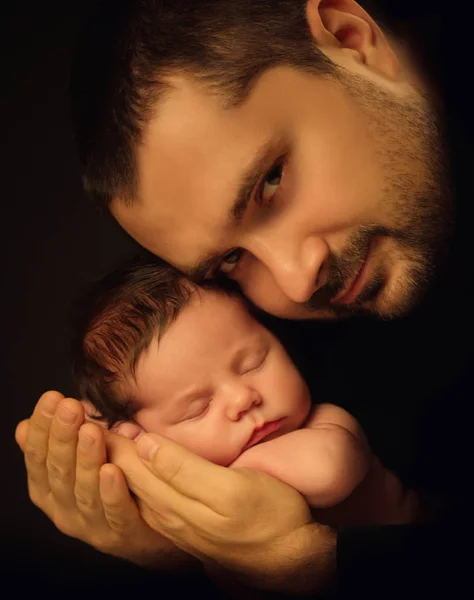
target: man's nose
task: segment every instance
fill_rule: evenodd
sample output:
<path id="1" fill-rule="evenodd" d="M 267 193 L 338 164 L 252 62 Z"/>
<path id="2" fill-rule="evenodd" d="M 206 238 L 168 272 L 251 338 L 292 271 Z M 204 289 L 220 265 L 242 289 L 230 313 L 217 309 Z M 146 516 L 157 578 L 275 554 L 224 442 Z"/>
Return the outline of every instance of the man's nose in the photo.
<path id="1" fill-rule="evenodd" d="M 323 239 L 315 237 L 309 237 L 299 242 L 282 243 L 275 240 L 273 244 L 262 245 L 255 254 L 271 273 L 277 285 L 290 300 L 297 303 L 303 303 L 310 299 L 314 292 L 326 283 L 326 271 L 324 267 L 330 254 L 329 248 Z"/>
<path id="2" fill-rule="evenodd" d="M 259 393 L 237 378 L 233 381 L 228 383 L 225 387 L 224 391 L 226 398 L 226 404 L 228 417 L 232 420 L 238 420 L 250 409 L 261 404 L 262 399 Z"/>

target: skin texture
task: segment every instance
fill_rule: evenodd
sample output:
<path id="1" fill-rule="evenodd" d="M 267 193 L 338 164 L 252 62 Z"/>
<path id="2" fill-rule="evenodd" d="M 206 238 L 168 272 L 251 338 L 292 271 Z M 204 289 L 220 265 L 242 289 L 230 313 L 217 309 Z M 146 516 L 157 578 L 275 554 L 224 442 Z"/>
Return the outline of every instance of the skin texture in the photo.
<path id="1" fill-rule="evenodd" d="M 163 435 L 213 463 L 234 468 L 248 467 L 264 471 L 300 492 L 312 508 L 334 507 L 347 499 L 361 483 L 366 491 L 363 510 L 356 502 L 345 502 L 346 510 L 339 509 L 339 522 L 321 519 L 325 523 L 381 523 L 390 524 L 411 522 L 417 515 L 417 503 L 413 493 L 408 496 L 396 476 L 387 472 L 371 452 L 361 427 L 347 411 L 330 404 L 319 404 L 311 410 L 309 390 L 279 341 L 252 317 L 241 299 L 212 291 L 195 288 L 191 302 L 159 339 L 155 339 L 138 360 L 131 392 L 137 403 L 142 406 L 134 416 L 134 421 L 146 431 Z M 276 420 L 280 421 L 278 430 L 249 446 L 249 440 L 256 427 Z M 366 510 L 365 506 L 374 505 L 369 496 L 374 498 L 377 510 Z"/>
<path id="2" fill-rule="evenodd" d="M 239 579 L 248 585 L 263 589 L 304 592 L 321 589 L 333 579 L 335 564 L 335 536 L 329 528 L 313 523 L 308 505 L 301 495 L 292 488 L 256 469 L 230 469 L 212 464 L 169 439 L 155 434 L 146 434 L 137 441 L 138 453 L 149 469 L 147 477 L 137 474 L 135 462 L 140 459 L 128 450 L 129 441 L 115 435 L 108 436 L 107 445 L 112 461 L 120 466 L 126 475 L 130 488 L 142 498 L 145 505 L 154 507 L 149 522 L 152 528 L 161 532 L 179 547 L 202 560 L 215 562 L 236 574 Z M 312 564 L 321 570 L 321 577 L 317 582 L 298 571 L 296 563 Z"/>
<path id="3" fill-rule="evenodd" d="M 211 96 L 178 73 L 174 78 L 175 89 L 148 128 L 139 151 L 140 199 L 128 208 L 117 197 L 111 210 L 123 227 L 140 243 L 186 271 L 205 253 L 243 248 L 241 255 L 226 256 L 225 270 L 239 282 L 246 295 L 265 310 L 279 316 L 332 318 L 365 310 L 388 317 L 408 311 L 421 294 L 412 280 L 423 282 L 449 228 L 449 203 L 434 116 L 416 76 L 370 17 L 353 0 L 307 0 L 308 23 L 317 46 L 345 69 L 346 82 L 323 80 L 279 67 L 260 78 L 246 103 L 234 111 L 223 112 Z M 335 579 L 335 533 L 312 522 L 300 494 L 256 470 L 223 469 L 162 438 L 154 460 L 143 463 L 127 438 L 109 435 L 109 460 L 122 469 L 132 490 L 139 496 L 141 512 L 150 526 L 193 555 L 206 556 L 238 573 L 248 584 L 268 589 L 315 592 Z M 53 496 L 55 505 L 65 510 L 71 479 L 81 485 L 89 498 L 97 496 L 97 481 L 88 483 L 82 471 L 75 469 L 77 430 L 63 443 L 57 444 L 59 430 L 46 430 L 33 415 L 30 425 L 22 423 L 16 435 L 23 449 L 25 439 L 41 440 L 36 462 L 27 461 L 27 471 L 42 483 L 29 488 L 35 503 L 51 517 L 47 499 Z M 276 136 L 269 166 L 286 156 L 289 164 L 265 180 L 265 200 L 279 188 L 271 208 L 267 201 L 263 210 L 253 201 L 240 227 L 227 226 L 227 215 L 221 209 L 232 204 L 238 179 L 260 143 Z M 330 302 L 352 279 L 362 264 L 369 241 L 377 242 L 367 267 L 364 293 L 349 306 Z M 53 490 L 45 463 L 62 464 L 70 482 L 60 478 Z M 140 452 L 150 438 L 144 435 L 136 443 Z M 79 415 L 79 403 L 69 403 Z M 248 510 L 237 509 L 244 503 Z"/>
<path id="4" fill-rule="evenodd" d="M 124 558 L 143 566 L 158 566 L 165 570 L 198 570 L 198 563 L 190 556 L 179 550 L 167 539 L 149 527 L 144 519 L 146 512 L 132 499 L 123 473 L 117 465 L 107 463 L 107 454 L 104 430 L 96 424 L 85 422 L 83 404 L 54 391 L 48 391 L 40 398 L 30 419 L 20 422 L 16 429 L 15 438 L 24 453 L 28 477 L 28 489 L 32 502 L 46 514 L 61 532 L 90 544 L 100 551 Z"/>
<path id="5" fill-rule="evenodd" d="M 367 312 L 389 318 L 408 312 L 423 295 L 446 238 L 450 207 L 446 172 L 437 125 L 437 115 L 424 94 L 403 71 L 378 27 L 369 25 L 353 2 L 330 2 L 316 12 L 317 1 L 308 4 L 309 21 L 315 35 L 325 43 L 324 52 L 341 68 L 338 79 L 323 78 L 283 66 L 271 68 L 259 79 L 243 105 L 230 110 L 191 78 L 177 74 L 169 80 L 173 87 L 147 128 L 137 154 L 140 182 L 138 198 L 128 205 L 116 197 L 110 209 L 121 225 L 145 247 L 189 274 L 209 254 L 217 257 L 201 275 L 209 278 L 218 268 L 239 283 L 246 296 L 265 311 L 284 318 L 332 318 Z M 269 148 L 259 180 L 239 224 L 230 218 L 240 181 L 263 147 Z M 367 259 L 362 291 L 347 304 L 339 297 L 351 284 Z"/>
<path id="6" fill-rule="evenodd" d="M 141 407 L 134 416 L 134 421 L 146 431 L 163 435 L 211 462 L 224 466 L 257 468 L 298 490 L 313 508 L 332 507 L 347 499 L 368 474 L 371 464 L 384 471 L 373 459 L 364 434 L 356 420 L 344 410 L 331 404 L 320 404 L 311 410 L 309 392 L 299 373 L 278 340 L 251 316 L 241 299 L 212 291 L 195 289 L 190 305 L 185 308 L 159 339 L 155 339 L 138 360 L 130 393 Z M 400 503 L 391 489 L 388 495 L 397 499 L 388 511 L 376 510 L 376 523 L 409 522 L 413 515 Z M 255 427 L 279 420 L 279 428 L 261 440 L 248 446 Z M 356 522 L 373 523 L 364 510 L 363 515 L 349 514 L 339 523 Z M 383 505 L 385 489 L 383 485 L 373 487 L 379 505 Z"/>
<path id="7" fill-rule="evenodd" d="M 371 461 L 370 450 L 364 434 L 356 420 L 346 411 L 332 404 L 324 403 L 314 407 L 303 428 L 251 447 L 232 463 L 232 467 L 245 467 L 258 468 L 290 485 L 302 493 L 311 507 L 325 508 L 337 505 L 348 498 L 367 476 Z M 346 520 L 342 519 L 339 524 L 347 524 Z"/>
<path id="8" fill-rule="evenodd" d="M 211 291 L 196 290 L 190 305 L 180 313 L 158 342 L 154 341 L 140 357 L 137 364 L 132 392 L 133 396 L 141 407 L 133 418 L 145 431 L 161 433 L 215 464 L 227 466 L 241 455 L 256 427 L 281 419 L 279 430 L 269 435 L 268 440 L 300 428 L 307 417 L 311 407 L 309 391 L 301 376 L 278 340 L 252 317 L 240 299 Z"/>
<path id="9" fill-rule="evenodd" d="M 252 447 L 242 454 L 231 466 L 256 468 L 276 477 L 301 492 L 311 507 L 313 516 L 318 522 L 334 526 L 349 525 L 406 524 L 428 519 L 432 516 L 434 507 L 427 498 L 423 498 L 413 490 L 406 488 L 395 474 L 387 469 L 371 451 L 364 432 L 355 418 L 342 408 L 324 402 L 314 407 L 303 428 L 285 435 Z"/>

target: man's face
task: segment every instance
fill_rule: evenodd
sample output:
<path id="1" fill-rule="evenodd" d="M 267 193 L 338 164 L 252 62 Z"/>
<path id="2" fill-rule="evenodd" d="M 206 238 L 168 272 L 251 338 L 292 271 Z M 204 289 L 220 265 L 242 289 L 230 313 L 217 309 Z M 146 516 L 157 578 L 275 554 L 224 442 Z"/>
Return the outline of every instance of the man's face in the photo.
<path id="1" fill-rule="evenodd" d="M 308 388 L 294 365 L 277 339 L 251 317 L 241 301 L 216 292 L 200 291 L 177 317 L 158 343 L 153 342 L 138 360 L 135 376 L 135 396 L 142 407 L 135 415 L 134 420 L 148 432 L 161 433 L 214 463 L 226 466 L 232 462 L 248 447 L 261 440 L 249 441 L 256 427 L 276 422 L 264 440 L 269 440 L 299 428 L 308 416 L 311 404 Z"/>
<path id="2" fill-rule="evenodd" d="M 445 240 L 449 199 L 435 115 L 425 100 L 411 85 L 394 82 L 366 71 L 346 54 L 337 53 L 331 58 L 345 68 L 339 80 L 324 78 L 288 67 L 276 67 L 263 74 L 242 106 L 226 110 L 217 99 L 188 78 L 175 76 L 171 93 L 161 102 L 138 151 L 140 186 L 138 201 L 129 206 L 116 199 L 110 208 L 119 222 L 139 243 L 186 273 L 210 278 L 220 270 L 238 282 L 244 294 L 263 310 L 280 317 L 326 319 L 367 312 L 388 318 L 406 313 L 421 297 Z"/>

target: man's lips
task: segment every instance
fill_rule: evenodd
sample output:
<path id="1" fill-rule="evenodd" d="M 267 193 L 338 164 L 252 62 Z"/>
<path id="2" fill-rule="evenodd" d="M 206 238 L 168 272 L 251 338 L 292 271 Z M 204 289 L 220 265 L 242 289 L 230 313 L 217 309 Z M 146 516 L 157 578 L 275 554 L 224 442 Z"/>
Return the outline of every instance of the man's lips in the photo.
<path id="1" fill-rule="evenodd" d="M 368 271 L 367 267 L 373 244 L 372 242 L 369 246 L 366 256 L 355 275 L 348 283 L 330 302 L 336 304 L 349 304 L 355 301 L 365 286 Z"/>
<path id="2" fill-rule="evenodd" d="M 275 421 L 266 423 L 263 426 L 255 428 L 246 445 L 243 450 L 247 449 L 251 446 L 256 444 L 272 433 L 278 430 L 280 427 L 282 419 L 280 419 Z"/>

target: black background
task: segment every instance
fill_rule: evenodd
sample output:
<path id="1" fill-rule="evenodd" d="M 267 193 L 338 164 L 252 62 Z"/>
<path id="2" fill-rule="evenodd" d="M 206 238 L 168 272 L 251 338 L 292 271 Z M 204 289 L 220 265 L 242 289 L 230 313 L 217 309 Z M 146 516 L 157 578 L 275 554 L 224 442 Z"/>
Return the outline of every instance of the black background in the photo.
<path id="1" fill-rule="evenodd" d="M 139 249 L 108 215 L 101 215 L 89 205 L 82 192 L 68 109 L 67 93 L 69 62 L 76 32 L 93 2 L 89 1 L 45 2 L 23 1 L 1 9 L 1 72 L 2 164 L 0 217 L 2 250 L 2 271 L 1 393 L 3 411 L 1 439 L 6 443 L 1 453 L 3 473 L 1 539 L 3 586 L 9 578 L 18 590 L 26 587 L 66 589 L 104 585 L 108 589 L 124 589 L 126 583 L 135 591 L 151 581 L 150 576 L 132 566 L 102 554 L 58 532 L 47 518 L 29 502 L 22 456 L 13 439 L 15 424 L 30 415 L 39 396 L 47 389 L 57 389 L 66 394 L 71 393 L 68 347 L 69 337 L 68 315 L 72 300 L 86 283 Z M 432 1 L 397 0 L 389 11 L 397 27 L 429 36 L 431 15 L 436 16 L 438 8 Z M 185 581 L 173 581 L 175 594 L 186 590 Z M 167 580 L 156 580 L 158 594 Z"/>

